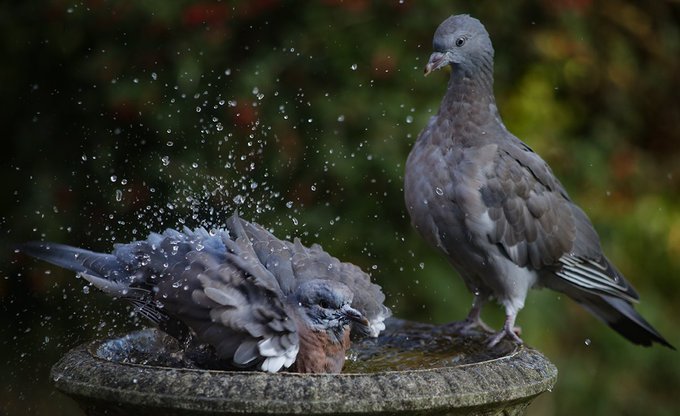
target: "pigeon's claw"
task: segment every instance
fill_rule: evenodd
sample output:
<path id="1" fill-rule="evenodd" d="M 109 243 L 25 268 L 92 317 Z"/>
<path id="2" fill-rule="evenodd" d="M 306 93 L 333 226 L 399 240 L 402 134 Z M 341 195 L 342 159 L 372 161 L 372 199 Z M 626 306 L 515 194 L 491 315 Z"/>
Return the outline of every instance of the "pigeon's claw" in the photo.
<path id="1" fill-rule="evenodd" d="M 495 333 L 494 329 L 485 323 L 482 319 L 478 317 L 477 319 L 472 319 L 468 316 L 463 322 L 461 329 L 461 331 L 466 332 L 464 331 L 481 330 L 490 333 Z"/>
<path id="2" fill-rule="evenodd" d="M 488 343 L 488 347 L 491 348 L 495 346 L 506 337 L 520 345 L 523 344 L 523 341 L 520 337 L 521 332 L 521 328 L 514 326 L 515 316 L 507 316 L 504 326 L 501 330 L 491 337 Z"/>

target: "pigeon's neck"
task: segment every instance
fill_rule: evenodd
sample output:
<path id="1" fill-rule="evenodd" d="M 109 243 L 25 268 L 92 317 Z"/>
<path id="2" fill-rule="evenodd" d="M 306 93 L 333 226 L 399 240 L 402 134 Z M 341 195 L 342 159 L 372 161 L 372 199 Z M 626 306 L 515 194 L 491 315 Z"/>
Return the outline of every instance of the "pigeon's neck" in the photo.
<path id="1" fill-rule="evenodd" d="M 304 373 L 339 373 L 342 369 L 345 359 L 345 354 L 350 345 L 349 330 L 344 330 L 340 339 L 336 339 L 330 335 L 327 331 L 320 331 L 314 330 L 305 325 L 301 325 L 297 327 L 300 342 L 299 347 L 299 351 L 296 360 L 296 371 Z"/>
<path id="2" fill-rule="evenodd" d="M 471 70 L 466 68 L 454 66 L 452 71 L 447 90 L 440 107 L 439 114 L 450 119 L 462 118 L 479 126 L 490 125 L 498 123 L 502 124 L 496 105 L 493 90 L 493 62 L 483 62 Z"/>

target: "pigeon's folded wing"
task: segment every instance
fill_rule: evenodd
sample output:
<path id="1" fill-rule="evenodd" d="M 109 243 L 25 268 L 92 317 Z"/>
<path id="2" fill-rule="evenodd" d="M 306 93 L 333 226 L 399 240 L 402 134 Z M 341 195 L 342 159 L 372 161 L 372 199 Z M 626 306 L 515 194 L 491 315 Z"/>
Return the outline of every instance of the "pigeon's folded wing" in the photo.
<path id="1" fill-rule="evenodd" d="M 508 140 L 506 145 L 499 148 L 495 161 L 487 171 L 485 186 L 480 189 L 483 201 L 492 224 L 489 241 L 502 247 L 502 251 L 517 265 L 538 270 L 547 267 L 571 284 L 589 292 L 612 295 L 631 301 L 637 300 L 638 296 L 634 289 L 602 254 L 598 237 L 586 215 L 570 200 L 563 187 L 553 175 L 546 163 L 525 145 L 518 141 Z"/>

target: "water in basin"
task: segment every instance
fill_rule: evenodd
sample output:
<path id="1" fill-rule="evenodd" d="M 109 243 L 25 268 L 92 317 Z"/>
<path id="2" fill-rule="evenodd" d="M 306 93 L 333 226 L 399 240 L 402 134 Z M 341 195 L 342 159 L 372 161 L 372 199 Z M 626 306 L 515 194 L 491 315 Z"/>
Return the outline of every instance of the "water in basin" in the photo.
<path id="1" fill-rule="evenodd" d="M 489 349 L 486 344 L 489 334 L 479 331 L 471 331 L 461 334 L 459 324 L 436 325 L 407 321 L 393 318 L 388 320 L 386 330 L 376 339 L 371 338 L 354 341 L 343 370 L 344 373 L 368 373 L 382 371 L 401 371 L 455 366 L 491 360 L 505 356 L 513 352 L 518 347 L 507 340 Z M 94 345 L 90 350 L 94 356 L 110 361 L 141 365 L 182 368 L 219 369 L 236 369 L 221 361 L 216 359 L 210 348 L 204 346 L 182 345 L 175 339 L 158 330 L 150 328 L 131 333 L 122 337 L 108 340 Z"/>

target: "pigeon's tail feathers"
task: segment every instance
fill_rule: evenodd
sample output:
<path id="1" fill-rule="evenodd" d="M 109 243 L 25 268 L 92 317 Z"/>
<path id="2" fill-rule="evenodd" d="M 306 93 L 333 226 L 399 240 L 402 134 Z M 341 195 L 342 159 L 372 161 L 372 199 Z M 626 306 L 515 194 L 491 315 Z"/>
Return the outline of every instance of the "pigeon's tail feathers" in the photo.
<path id="1" fill-rule="evenodd" d="M 140 299 L 146 297 L 148 291 L 145 290 L 143 295 L 136 292 L 140 289 L 131 288 L 126 284 L 120 281 L 110 280 L 91 274 L 84 272 L 79 272 L 79 275 L 89 282 L 98 289 L 111 296 L 132 299 Z"/>
<path id="2" fill-rule="evenodd" d="M 676 349 L 632 307 L 634 306 L 627 300 L 607 295 L 588 294 L 575 298 L 585 309 L 604 322 L 621 335 L 633 343 L 645 346 L 650 346 L 655 342 L 674 350 Z"/>
<path id="3" fill-rule="evenodd" d="M 74 271 L 83 275 L 109 280 L 119 280 L 115 277 L 125 275 L 125 266 L 114 255 L 94 252 L 87 250 L 62 244 L 42 242 L 30 242 L 19 246 L 19 250 L 28 255 L 64 268 Z"/>
<path id="4" fill-rule="evenodd" d="M 40 242 L 30 242 L 19 247 L 20 251 L 28 255 L 64 268 L 74 271 L 101 291 L 113 297 L 123 299 L 130 302 L 138 313 L 151 321 L 163 330 L 181 340 L 189 336 L 188 330 L 184 324 L 172 318 L 156 306 L 152 291 L 148 288 L 135 285 L 126 271 L 125 264 L 116 255 L 99 253 L 61 244 Z M 130 250 L 131 245 L 127 246 L 120 245 L 118 253 L 125 254 L 121 250 Z"/>

